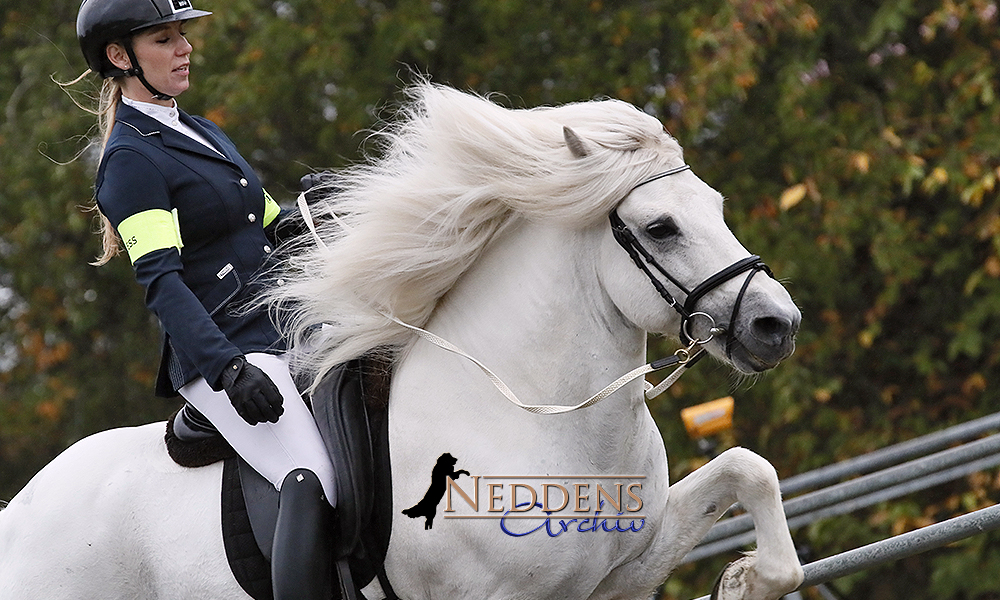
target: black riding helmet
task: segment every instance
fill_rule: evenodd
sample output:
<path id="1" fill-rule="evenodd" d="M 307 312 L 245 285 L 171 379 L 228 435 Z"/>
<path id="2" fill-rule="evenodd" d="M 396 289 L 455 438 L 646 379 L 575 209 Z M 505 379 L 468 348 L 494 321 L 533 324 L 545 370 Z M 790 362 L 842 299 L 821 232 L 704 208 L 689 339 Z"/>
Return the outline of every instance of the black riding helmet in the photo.
<path id="1" fill-rule="evenodd" d="M 78 13 L 76 24 L 77 34 L 84 57 L 91 69 L 103 77 L 136 76 L 156 98 L 167 99 L 171 98 L 153 88 L 146 80 L 135 56 L 131 42 L 132 35 L 142 29 L 170 22 L 187 20 L 212 14 L 211 12 L 194 9 L 190 0 L 83 0 Z M 130 59 L 132 67 L 126 71 L 115 67 L 107 58 L 105 49 L 108 44 L 117 41 L 122 43 Z"/>

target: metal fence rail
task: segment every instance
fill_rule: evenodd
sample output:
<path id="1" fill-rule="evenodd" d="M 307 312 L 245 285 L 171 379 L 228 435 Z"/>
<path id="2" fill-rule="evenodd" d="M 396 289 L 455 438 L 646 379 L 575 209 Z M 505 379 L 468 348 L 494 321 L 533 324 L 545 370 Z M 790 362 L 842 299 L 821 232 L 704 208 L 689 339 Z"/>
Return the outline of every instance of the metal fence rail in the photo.
<path id="1" fill-rule="evenodd" d="M 924 489 L 1000 464 L 1000 433 L 990 436 L 835 485 L 788 500 L 783 503 L 790 530 L 798 528 L 825 517 L 850 512 L 862 507 Z M 744 514 L 718 522 L 701 542 L 683 559 L 684 564 L 741 547 L 754 541 L 753 522 L 750 514 Z"/>
<path id="2" fill-rule="evenodd" d="M 789 528 L 794 530 L 823 518 L 842 514 L 954 480 L 1000 464 L 1000 433 L 970 441 L 988 432 L 1000 429 L 1000 413 L 996 413 L 829 466 L 791 477 L 781 482 L 783 496 L 814 490 L 783 502 Z M 1000 504 L 877 542 L 804 565 L 805 579 L 799 589 L 817 586 L 824 589 L 823 583 L 872 567 L 918 554 L 984 532 L 1000 529 Z M 751 515 L 743 514 L 718 522 L 682 562 L 686 563 L 739 548 L 756 541 Z"/>
<path id="3" fill-rule="evenodd" d="M 884 448 L 853 458 L 787 478 L 780 483 L 783 496 L 788 496 L 834 483 L 849 477 L 868 473 L 900 463 L 947 447 L 957 442 L 964 442 L 994 430 L 1000 429 L 1000 412 L 998 412 Z"/>
<path id="4" fill-rule="evenodd" d="M 810 587 L 869 568 L 925 552 L 984 532 L 1000 529 L 1000 504 L 980 510 L 858 548 L 804 565 L 805 578 L 799 589 Z M 697 600 L 709 600 L 708 595 Z"/>

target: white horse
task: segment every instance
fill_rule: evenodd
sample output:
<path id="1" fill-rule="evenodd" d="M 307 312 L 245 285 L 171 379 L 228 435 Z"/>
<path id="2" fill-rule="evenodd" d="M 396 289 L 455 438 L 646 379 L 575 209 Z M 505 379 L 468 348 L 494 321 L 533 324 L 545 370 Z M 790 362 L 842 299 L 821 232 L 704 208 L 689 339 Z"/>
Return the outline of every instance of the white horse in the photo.
<path id="1" fill-rule="evenodd" d="M 387 351 L 395 363 L 389 407 L 394 517 L 386 571 L 400 598 L 593 599 L 647 598 L 730 505 L 737 501 L 754 516 L 758 550 L 729 567 L 723 586 L 733 598 L 773 599 L 797 587 L 803 578 L 783 515 L 775 471 L 766 460 L 744 449 L 731 449 L 671 487 L 663 439 L 644 403 L 642 383 L 635 380 L 596 404 L 567 414 L 535 414 L 511 404 L 471 361 L 426 342 L 386 314 L 440 335 L 489 366 L 526 404 L 571 405 L 645 362 L 647 332 L 678 334 L 681 316 L 668 306 L 612 234 L 608 217 L 612 210 L 669 275 L 688 289 L 750 255 L 724 225 L 721 196 L 687 169 L 656 179 L 654 175 L 683 166 L 682 150 L 656 119 L 613 99 L 529 110 L 509 110 L 478 97 L 423 83 L 415 87 L 396 124 L 386 129 L 381 157 L 349 170 L 334 201 L 342 220 L 321 226 L 323 242 L 294 257 L 276 296 L 292 308 L 293 364 L 312 374 L 377 347 Z M 219 515 L 220 466 L 188 469 L 173 465 L 162 446 L 162 424 L 101 432 L 74 445 L 42 470 L 0 515 L 0 599 L 173 598 L 245 598 L 224 559 Z M 697 303 L 686 333 L 705 341 L 707 351 L 746 374 L 767 370 L 791 354 L 800 313 L 779 282 L 752 273 L 718 280 Z M 450 488 L 431 527 L 400 512 L 422 498 L 436 460 L 446 452 L 458 459 L 455 469 L 472 473 L 453 481 L 478 507 Z M 510 484 L 541 489 L 541 481 L 561 485 L 573 498 L 552 520 L 495 518 L 514 506 Z M 604 523 L 592 513 L 608 496 L 593 495 L 599 483 L 606 492 L 624 479 L 641 484 Z M 305 339 L 317 323 L 332 323 L 321 341 Z M 683 301 L 684 290 L 668 280 L 663 288 Z"/>

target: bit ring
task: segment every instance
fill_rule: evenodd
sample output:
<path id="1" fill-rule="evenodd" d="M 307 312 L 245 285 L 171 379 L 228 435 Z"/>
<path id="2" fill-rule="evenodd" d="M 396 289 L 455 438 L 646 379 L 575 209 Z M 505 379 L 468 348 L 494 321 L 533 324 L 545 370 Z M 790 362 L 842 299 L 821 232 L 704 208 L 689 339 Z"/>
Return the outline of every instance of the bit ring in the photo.
<path id="1" fill-rule="evenodd" d="M 714 338 L 716 334 L 723 333 L 726 328 L 717 326 L 716 322 L 712 316 L 704 312 L 697 311 L 690 314 L 682 323 L 682 330 L 685 336 L 690 340 L 692 344 L 699 345 L 703 345 L 708 343 Z M 704 339 L 695 338 L 690 329 L 690 323 L 697 316 L 703 317 L 710 322 L 708 337 Z"/>

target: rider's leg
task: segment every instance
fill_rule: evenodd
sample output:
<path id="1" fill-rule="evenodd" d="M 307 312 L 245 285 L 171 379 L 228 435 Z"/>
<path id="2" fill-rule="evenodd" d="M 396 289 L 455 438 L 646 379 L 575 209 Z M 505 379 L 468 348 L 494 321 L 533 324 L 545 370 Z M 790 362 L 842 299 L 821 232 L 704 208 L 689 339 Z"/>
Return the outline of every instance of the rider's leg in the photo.
<path id="1" fill-rule="evenodd" d="M 288 474 L 298 468 L 308 469 L 317 476 L 331 505 L 336 501 L 333 466 L 311 413 L 300 396 L 288 371 L 287 365 L 282 357 L 260 353 L 247 354 L 247 360 L 262 369 L 278 387 L 282 394 L 284 411 L 277 423 L 260 423 L 254 426 L 249 425 L 236 413 L 225 392 L 213 392 L 203 378 L 196 379 L 179 390 L 184 398 L 205 416 L 241 457 L 279 490 Z"/>
<path id="2" fill-rule="evenodd" d="M 283 359 L 274 355 L 250 353 L 246 359 L 266 372 L 282 393 L 284 411 L 277 423 L 260 423 L 251 427 L 236 413 L 225 392 L 213 392 L 202 377 L 179 390 L 186 400 L 207 418 L 245 461 L 279 489 L 279 510 L 272 550 L 272 576 L 275 600 L 330 598 L 332 575 L 331 549 L 329 536 L 333 518 L 332 505 L 336 502 L 333 467 L 312 415 L 299 394 Z"/>
<path id="3" fill-rule="evenodd" d="M 331 547 L 329 534 L 333 518 L 333 511 L 324 496 L 322 487 L 316 475 L 307 469 L 297 469 L 288 474 L 282 484 L 279 499 L 279 510 L 273 544 L 271 567 L 274 596 L 275 600 L 328 600 L 332 593 L 332 576 Z"/>

